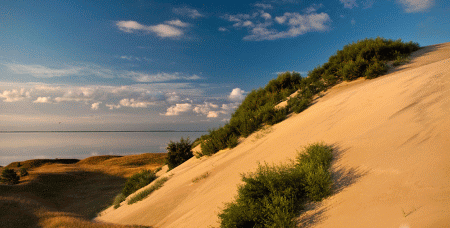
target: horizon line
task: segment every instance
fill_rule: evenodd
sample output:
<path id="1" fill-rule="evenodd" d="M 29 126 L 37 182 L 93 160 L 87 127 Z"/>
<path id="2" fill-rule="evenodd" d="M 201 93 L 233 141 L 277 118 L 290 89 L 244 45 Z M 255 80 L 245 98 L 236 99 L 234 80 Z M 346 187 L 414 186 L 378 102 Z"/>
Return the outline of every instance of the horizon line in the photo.
<path id="1" fill-rule="evenodd" d="M 131 133 L 136 132 L 208 132 L 210 131 L 194 130 L 143 130 L 139 131 L 131 130 L 65 130 L 67 131 L 61 130 L 50 130 L 46 131 L 36 130 L 32 130 L 30 131 L 0 131 L 0 133 L 85 133 L 83 132 L 93 133 L 112 132 L 112 133 L 116 132 L 118 133 L 122 132 L 127 133 L 127 132 Z"/>

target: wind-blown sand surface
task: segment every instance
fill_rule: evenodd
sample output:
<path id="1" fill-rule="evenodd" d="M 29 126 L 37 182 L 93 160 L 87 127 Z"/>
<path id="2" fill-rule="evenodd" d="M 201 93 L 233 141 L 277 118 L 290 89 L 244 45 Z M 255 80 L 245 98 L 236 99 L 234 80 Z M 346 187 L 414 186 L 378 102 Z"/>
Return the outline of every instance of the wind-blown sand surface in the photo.
<path id="1" fill-rule="evenodd" d="M 319 204 L 311 204 L 298 219 L 300 225 L 315 227 L 412 227 L 448 227 L 450 223 L 450 138 L 450 43 L 425 47 L 415 53 L 410 63 L 392 70 L 389 74 L 373 80 L 360 80 L 341 84 L 330 90 L 313 105 L 302 113 L 294 115 L 282 122 L 250 136 L 234 149 L 221 151 L 213 156 L 199 159 L 193 158 L 164 175 L 173 175 L 165 185 L 144 200 L 132 205 L 124 204 L 116 210 L 111 208 L 103 212 L 96 220 L 114 223 L 149 225 L 155 227 L 219 227 L 218 214 L 226 202 L 232 201 L 237 192 L 237 185 L 241 183 L 241 173 L 254 172 L 259 163 L 277 164 L 295 158 L 299 149 L 310 143 L 321 141 L 335 146 L 336 152 L 332 168 L 336 182 L 334 194 Z M 191 180 L 207 172 L 209 176 L 195 183 Z"/>

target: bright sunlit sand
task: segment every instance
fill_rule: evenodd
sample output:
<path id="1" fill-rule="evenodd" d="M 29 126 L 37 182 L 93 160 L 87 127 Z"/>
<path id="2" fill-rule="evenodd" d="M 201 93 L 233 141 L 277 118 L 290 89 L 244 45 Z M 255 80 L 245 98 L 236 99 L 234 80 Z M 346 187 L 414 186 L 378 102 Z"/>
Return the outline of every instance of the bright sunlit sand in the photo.
<path id="1" fill-rule="evenodd" d="M 413 54 L 411 62 L 392 70 L 388 74 L 374 80 L 359 80 L 338 85 L 331 89 L 313 105 L 300 114 L 294 114 L 284 121 L 248 137 L 235 148 L 221 151 L 211 157 L 193 158 L 163 175 L 171 177 L 163 187 L 142 201 L 132 205 L 124 205 L 117 209 L 110 208 L 102 212 L 97 221 L 121 224 L 137 224 L 158 227 L 219 227 L 217 214 L 224 208 L 224 204 L 233 200 L 237 192 L 237 187 L 241 182 L 241 174 L 254 171 L 260 163 L 278 164 L 295 158 L 297 151 L 310 143 L 322 141 L 335 147 L 336 151 L 332 169 L 335 182 L 333 195 L 320 203 L 309 205 L 297 220 L 300 225 L 308 227 L 412 227 L 446 227 L 450 222 L 450 152 L 450 74 L 450 42 L 426 47 Z"/>

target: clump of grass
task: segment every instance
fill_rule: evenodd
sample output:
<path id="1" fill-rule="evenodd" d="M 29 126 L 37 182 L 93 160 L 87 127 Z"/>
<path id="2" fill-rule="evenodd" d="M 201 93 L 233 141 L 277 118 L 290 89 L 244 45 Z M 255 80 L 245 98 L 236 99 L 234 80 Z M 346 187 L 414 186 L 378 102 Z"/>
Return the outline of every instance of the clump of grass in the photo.
<path id="1" fill-rule="evenodd" d="M 130 205 L 135 203 L 144 199 L 153 192 L 158 189 L 162 187 L 164 184 L 169 178 L 168 177 L 164 177 L 159 179 L 152 185 L 152 186 L 147 189 L 146 189 L 135 195 L 127 201 L 127 204 Z"/>
<path id="2" fill-rule="evenodd" d="M 113 204 L 115 209 L 119 207 L 120 207 L 120 203 L 124 201 L 126 197 L 135 192 L 139 189 L 149 184 L 157 178 L 156 173 L 149 170 L 143 170 L 139 173 L 137 173 L 132 176 L 128 178 L 122 191 L 119 195 L 116 196 Z"/>
<path id="3" fill-rule="evenodd" d="M 114 205 L 114 209 L 116 209 L 120 207 L 120 203 L 124 201 L 125 201 L 126 197 L 123 193 L 121 193 L 117 195 L 114 200 L 113 205 Z"/>
<path id="4" fill-rule="evenodd" d="M 266 165 L 260 165 L 255 173 L 243 175 L 244 185 L 239 187 L 236 201 L 228 204 L 219 216 L 221 220 L 221 227 L 295 227 L 295 223 L 294 219 L 298 214 L 306 201 L 318 201 L 331 194 L 331 175 L 329 169 L 331 165 L 332 153 L 332 147 L 326 145 L 322 143 L 317 143 L 306 147 L 303 152 L 299 155 L 295 163 L 284 165 L 272 166 Z"/>
<path id="5" fill-rule="evenodd" d="M 193 179 L 192 180 L 193 183 L 195 183 L 201 180 L 202 179 L 204 179 L 208 177 L 210 173 L 209 172 L 205 172 L 205 173 Z"/>

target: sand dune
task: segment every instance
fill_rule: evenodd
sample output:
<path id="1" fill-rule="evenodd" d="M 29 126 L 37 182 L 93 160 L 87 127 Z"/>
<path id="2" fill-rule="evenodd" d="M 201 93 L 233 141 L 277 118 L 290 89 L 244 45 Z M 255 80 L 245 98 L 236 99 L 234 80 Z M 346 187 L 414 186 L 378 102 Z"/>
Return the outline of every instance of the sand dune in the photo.
<path id="1" fill-rule="evenodd" d="M 321 141 L 335 146 L 336 152 L 332 168 L 336 182 L 334 194 L 319 204 L 311 205 L 298 219 L 300 225 L 315 227 L 447 227 L 450 223 L 450 122 L 450 43 L 425 47 L 415 53 L 410 63 L 391 70 L 389 74 L 373 80 L 360 80 L 341 84 L 330 90 L 313 105 L 302 113 L 294 115 L 282 122 L 252 135 L 232 150 L 221 151 L 213 156 L 199 159 L 193 158 L 165 175 L 172 175 L 163 187 L 141 202 L 131 205 L 124 205 L 115 210 L 111 208 L 103 212 L 96 220 L 114 223 L 150 225 L 156 227 L 219 227 L 218 215 L 225 203 L 233 200 L 240 182 L 240 174 L 254 171 L 259 163 L 280 163 L 296 157 L 297 151 L 307 144 Z M 194 183 L 192 180 L 207 172 L 209 176 Z"/>

